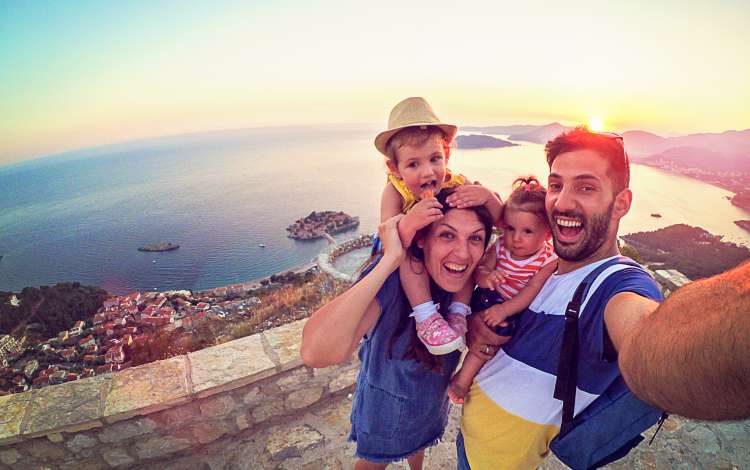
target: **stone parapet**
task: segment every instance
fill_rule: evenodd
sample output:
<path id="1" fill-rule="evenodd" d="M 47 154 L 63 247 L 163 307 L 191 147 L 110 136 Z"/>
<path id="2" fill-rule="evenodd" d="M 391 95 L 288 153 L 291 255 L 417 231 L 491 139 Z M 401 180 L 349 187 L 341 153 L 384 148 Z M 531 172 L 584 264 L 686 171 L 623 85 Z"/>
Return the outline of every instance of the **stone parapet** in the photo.
<path id="1" fill-rule="evenodd" d="M 305 319 L 263 332 L 185 355 L 128 369 L 118 373 L 98 376 L 16 394 L 0 397 L 0 469 L 41 468 L 122 468 L 146 464 L 171 456 L 186 456 L 200 451 L 201 447 L 224 436 L 252 433 L 337 395 L 352 391 L 358 365 L 354 359 L 340 366 L 313 371 L 302 364 L 298 350 Z"/>

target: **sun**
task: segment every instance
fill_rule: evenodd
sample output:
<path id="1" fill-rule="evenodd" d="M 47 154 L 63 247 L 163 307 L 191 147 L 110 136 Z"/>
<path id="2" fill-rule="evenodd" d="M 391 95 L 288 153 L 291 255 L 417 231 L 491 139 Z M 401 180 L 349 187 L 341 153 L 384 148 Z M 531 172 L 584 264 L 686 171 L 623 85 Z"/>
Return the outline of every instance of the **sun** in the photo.
<path id="1" fill-rule="evenodd" d="M 602 119 L 598 117 L 591 117 L 588 121 L 588 125 L 589 129 L 593 131 L 598 132 L 602 131 L 604 128 L 604 124 Z"/>

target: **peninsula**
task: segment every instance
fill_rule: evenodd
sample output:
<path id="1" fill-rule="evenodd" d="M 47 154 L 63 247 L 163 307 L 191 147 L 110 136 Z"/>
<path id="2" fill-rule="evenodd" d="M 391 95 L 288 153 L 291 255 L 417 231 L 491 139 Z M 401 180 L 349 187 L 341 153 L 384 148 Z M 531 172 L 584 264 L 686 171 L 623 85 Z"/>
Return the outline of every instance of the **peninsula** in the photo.
<path id="1" fill-rule="evenodd" d="M 619 237 L 626 243 L 637 250 L 640 256 L 657 269 L 676 269 L 688 277 L 694 280 L 711 276 L 725 271 L 734 267 L 750 258 L 750 251 L 747 247 L 724 241 L 721 236 L 713 235 L 702 228 L 689 226 L 684 224 L 677 224 L 653 231 L 632 233 Z"/>
<path id="2" fill-rule="evenodd" d="M 310 240 L 324 237 L 326 234 L 331 235 L 355 228 L 359 225 L 359 217 L 349 215 L 343 212 L 325 211 L 319 212 L 313 211 L 307 216 L 296 221 L 286 229 L 289 232 L 288 237 L 293 239 L 304 240 Z"/>
<path id="3" fill-rule="evenodd" d="M 750 220 L 738 220 L 733 222 L 735 223 L 735 224 L 744 229 L 748 231 L 750 231 Z"/>
<path id="4" fill-rule="evenodd" d="M 169 251 L 179 249 L 180 245 L 169 242 L 162 242 L 164 243 L 152 244 L 146 245 L 138 248 L 138 251 L 147 252 L 158 252 Z"/>

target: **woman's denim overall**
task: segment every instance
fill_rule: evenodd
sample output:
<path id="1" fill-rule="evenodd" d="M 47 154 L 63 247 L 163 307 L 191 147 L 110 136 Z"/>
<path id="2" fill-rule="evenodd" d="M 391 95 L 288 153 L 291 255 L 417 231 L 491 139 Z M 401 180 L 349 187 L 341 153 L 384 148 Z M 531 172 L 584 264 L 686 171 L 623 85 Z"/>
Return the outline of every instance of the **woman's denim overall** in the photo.
<path id="1" fill-rule="evenodd" d="M 395 339 L 390 350 L 391 336 L 396 330 L 401 317 L 410 315 L 411 309 L 401 287 L 398 270 L 389 276 L 376 296 L 381 309 L 381 315 L 373 330 L 363 340 L 359 353 L 361 364 L 352 408 L 351 419 L 352 426 L 349 439 L 357 443 L 356 456 L 377 463 L 388 463 L 400 460 L 426 447 L 436 444 L 442 436 L 447 420 L 449 406 L 446 391 L 450 377 L 461 355 L 458 351 L 438 357 L 441 365 L 441 372 L 431 371 L 413 359 L 401 359 L 414 334 L 414 324 L 412 320 Z M 444 302 L 449 299 L 436 299 Z"/>

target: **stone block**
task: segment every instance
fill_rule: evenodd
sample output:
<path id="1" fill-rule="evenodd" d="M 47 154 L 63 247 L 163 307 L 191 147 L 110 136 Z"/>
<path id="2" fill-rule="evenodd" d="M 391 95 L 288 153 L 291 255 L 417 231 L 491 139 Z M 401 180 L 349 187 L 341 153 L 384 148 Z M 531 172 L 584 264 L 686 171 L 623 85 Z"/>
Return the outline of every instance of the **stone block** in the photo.
<path id="1" fill-rule="evenodd" d="M 112 424 L 106 427 L 99 432 L 98 436 L 101 441 L 105 443 L 115 443 L 124 441 L 134 437 L 148 434 L 154 431 L 157 427 L 156 422 L 148 418 L 139 418 Z"/>
<path id="2" fill-rule="evenodd" d="M 171 428 L 175 426 L 181 425 L 191 420 L 200 415 L 200 409 L 197 402 L 191 402 L 186 404 L 182 405 L 149 415 L 149 418 L 157 422 L 161 428 Z"/>
<path id="3" fill-rule="evenodd" d="M 112 375 L 92 377 L 34 390 L 32 394 L 32 399 L 22 423 L 22 433 L 30 437 L 35 437 L 55 432 L 73 432 L 71 428 L 78 430 L 82 427 L 89 429 L 101 425 L 99 419 L 101 415 L 102 398 L 109 388 Z"/>
<path id="4" fill-rule="evenodd" d="M 328 388 L 330 393 L 334 393 L 349 387 L 355 384 L 359 372 L 359 368 L 353 368 L 343 372 L 337 377 L 336 377 L 329 382 Z"/>
<path id="5" fill-rule="evenodd" d="M 193 435 L 196 441 L 200 444 L 204 444 L 215 441 L 223 435 L 231 433 L 232 429 L 229 423 L 222 421 L 215 421 L 211 422 L 206 422 L 196 423 L 193 427 Z"/>
<path id="6" fill-rule="evenodd" d="M 21 458 L 21 454 L 17 450 L 13 449 L 6 450 L 0 451 L 0 462 L 6 465 L 12 465 L 18 462 Z"/>
<path id="7" fill-rule="evenodd" d="M 277 398 L 271 398 L 268 400 L 263 402 L 252 410 L 252 415 L 255 423 L 259 423 L 265 421 L 270 418 L 276 416 L 283 415 L 285 411 L 284 409 L 283 402 Z"/>
<path id="8" fill-rule="evenodd" d="M 260 333 L 265 336 L 278 359 L 280 363 L 279 365 L 281 370 L 286 370 L 301 366 L 302 362 L 299 350 L 301 342 L 302 332 L 306 319 L 304 319 L 289 323 Z"/>
<path id="9" fill-rule="evenodd" d="M 103 449 L 102 454 L 103 458 L 110 466 L 115 467 L 129 466 L 135 462 L 135 459 L 129 455 L 125 449 L 117 448 L 108 448 L 104 450 Z"/>
<path id="10" fill-rule="evenodd" d="M 31 456 L 35 459 L 48 462 L 56 462 L 64 460 L 69 457 L 73 458 L 73 455 L 67 452 L 64 447 L 54 444 L 43 438 L 38 438 L 25 442 L 18 447 L 22 454 Z"/>
<path id="11" fill-rule="evenodd" d="M 253 406 L 261 402 L 266 398 L 261 392 L 259 387 L 254 387 L 242 395 L 242 400 L 244 404 Z"/>
<path id="12" fill-rule="evenodd" d="M 266 449 L 270 454 L 274 460 L 284 460 L 295 457 L 301 456 L 303 452 L 311 448 L 322 444 L 324 440 L 324 436 L 318 431 L 307 425 L 300 425 L 283 431 L 285 432 L 272 433 L 266 444 Z"/>
<path id="13" fill-rule="evenodd" d="M 271 359 L 264 350 L 260 335 L 252 335 L 209 348 L 193 352 L 188 355 L 191 369 L 191 377 L 194 393 L 199 397 L 204 397 L 220 392 L 240 387 L 275 374 L 275 365 Z"/>
<path id="14" fill-rule="evenodd" d="M 222 395 L 220 396 L 212 397 L 204 400 L 199 403 L 200 410 L 202 415 L 208 417 L 214 417 L 223 416 L 233 411 L 237 405 L 234 399 L 229 395 Z"/>
<path id="15" fill-rule="evenodd" d="M 51 433 L 53 434 L 49 434 L 46 436 L 49 441 L 55 443 L 59 443 L 63 442 L 64 438 L 63 438 L 62 434 L 58 433 Z"/>
<path id="16" fill-rule="evenodd" d="M 84 434 L 78 434 L 66 443 L 66 447 L 76 454 L 80 453 L 82 450 L 90 448 L 96 446 L 98 442 L 95 438 L 88 436 Z"/>
<path id="17" fill-rule="evenodd" d="M 297 390 L 310 383 L 311 375 L 308 368 L 304 367 L 300 367 L 293 370 L 283 377 L 279 378 L 276 382 L 281 391 Z"/>
<path id="18" fill-rule="evenodd" d="M 286 405 L 288 409 L 295 409 L 293 410 L 304 408 L 311 405 L 320 399 L 324 391 L 324 387 L 311 387 L 309 388 L 295 391 L 289 394 L 286 400 Z"/>
<path id="19" fill-rule="evenodd" d="M 235 423 L 237 427 L 240 431 L 244 430 L 248 428 L 252 425 L 252 421 L 248 417 L 247 413 L 243 413 L 238 415 L 235 417 Z"/>
<path id="20" fill-rule="evenodd" d="M 190 447 L 191 444 L 189 439 L 170 436 L 154 436 L 136 443 L 135 450 L 138 458 L 143 459 L 160 458 Z"/>
<path id="21" fill-rule="evenodd" d="M 23 418 L 32 396 L 32 392 L 23 392 L 25 393 L 14 394 L 0 397 L 0 445 L 7 444 L 20 441 L 21 426 Z"/>
<path id="22" fill-rule="evenodd" d="M 132 368 L 126 369 L 113 375 L 111 388 L 105 400 L 103 413 L 106 421 L 111 423 L 138 415 L 151 413 L 185 403 L 190 400 L 190 392 L 187 380 L 187 363 L 185 355 L 155 362 Z"/>

